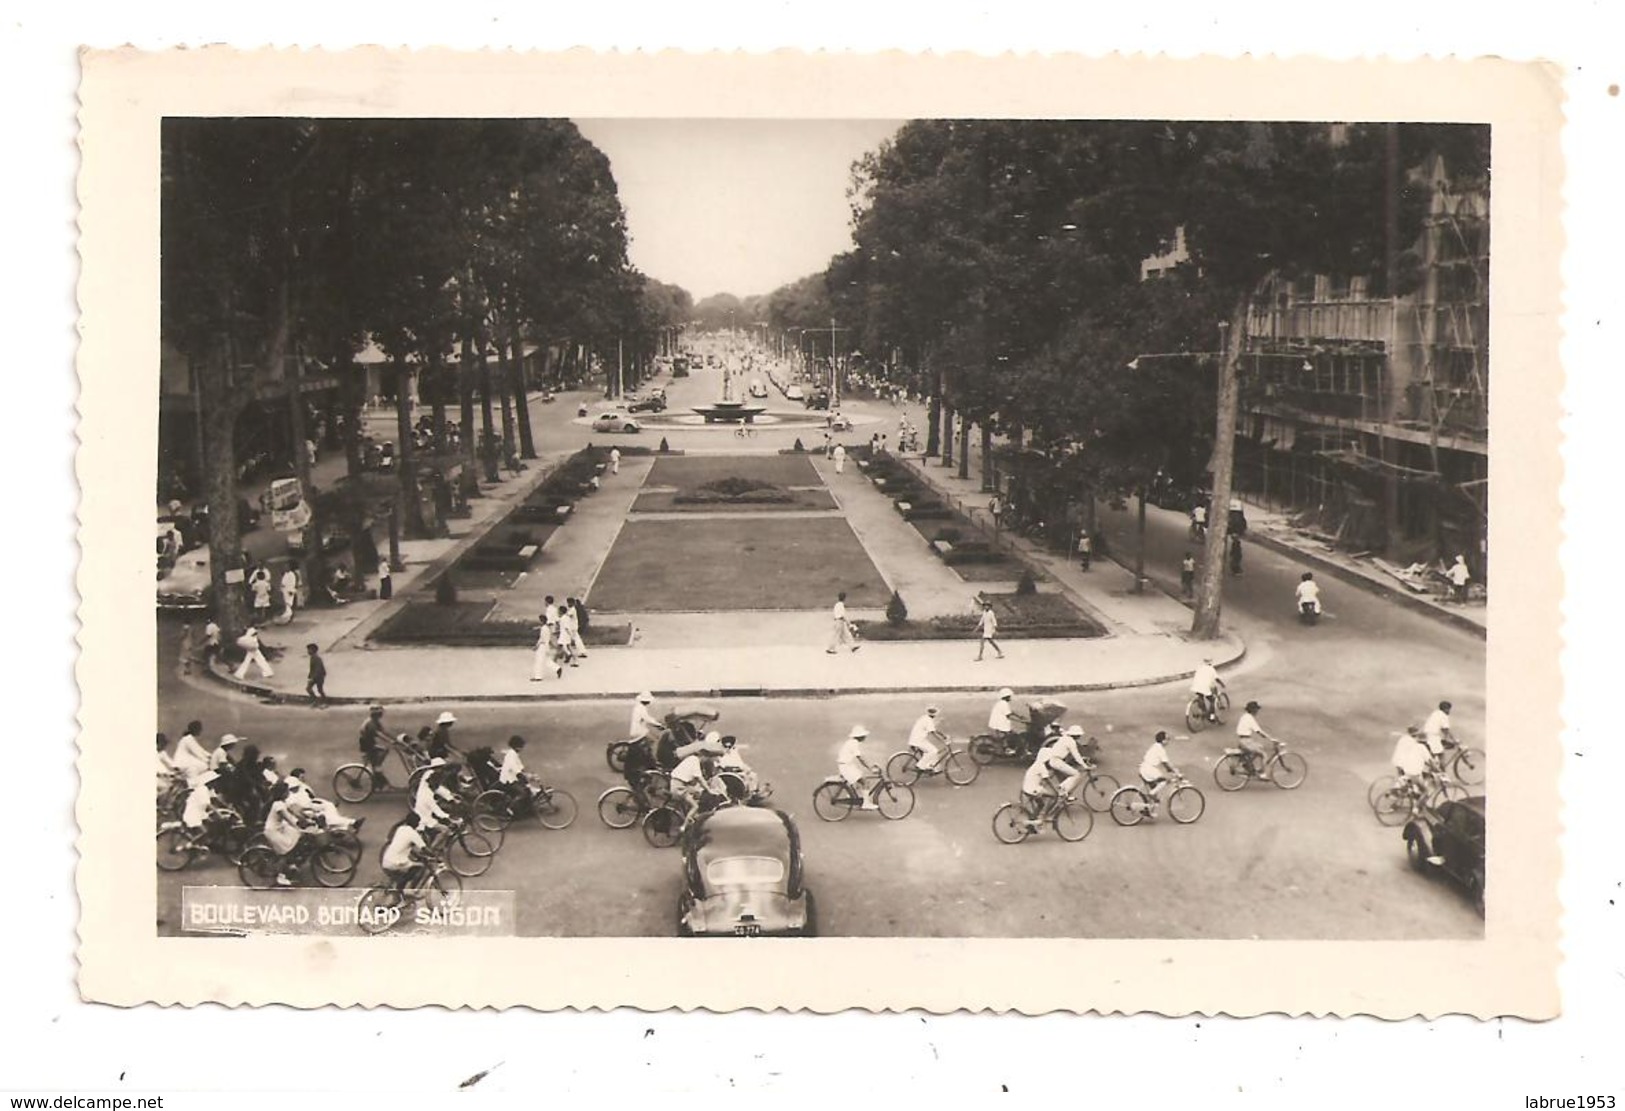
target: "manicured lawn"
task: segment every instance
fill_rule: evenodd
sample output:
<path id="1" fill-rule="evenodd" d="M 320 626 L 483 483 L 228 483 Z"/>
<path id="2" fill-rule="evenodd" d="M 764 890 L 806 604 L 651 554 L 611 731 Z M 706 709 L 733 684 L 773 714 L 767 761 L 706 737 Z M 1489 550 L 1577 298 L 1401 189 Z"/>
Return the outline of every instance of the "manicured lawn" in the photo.
<path id="1" fill-rule="evenodd" d="M 656 491 L 646 491 L 639 494 L 632 508 L 633 513 L 673 512 L 738 513 L 811 510 L 833 510 L 838 507 L 832 495 L 826 489 L 787 491 L 793 500 L 780 503 L 739 501 L 704 503 L 677 503 L 678 494 Z"/>
<path id="2" fill-rule="evenodd" d="M 658 458 L 644 484 L 651 487 L 666 486 L 688 490 L 728 477 L 741 477 L 783 486 L 819 486 L 823 484 L 808 457 L 793 455 L 741 455 L 737 456 L 691 456 L 680 458 Z"/>
<path id="3" fill-rule="evenodd" d="M 821 610 L 833 605 L 837 591 L 846 590 L 849 608 L 883 607 L 890 595 L 886 585 L 844 518 L 776 518 L 763 516 L 752 519 L 629 520 L 620 533 L 586 599 L 595 611 L 634 612 L 683 612 L 743 610 Z"/>

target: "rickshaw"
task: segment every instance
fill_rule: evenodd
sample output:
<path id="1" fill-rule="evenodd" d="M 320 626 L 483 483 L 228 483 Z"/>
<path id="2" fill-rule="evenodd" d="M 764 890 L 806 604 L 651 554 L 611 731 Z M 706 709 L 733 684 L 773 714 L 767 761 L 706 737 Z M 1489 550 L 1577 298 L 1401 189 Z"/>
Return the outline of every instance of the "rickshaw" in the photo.
<path id="1" fill-rule="evenodd" d="M 720 718 L 720 711 L 706 703 L 688 702 L 678 704 L 663 717 L 664 730 L 656 743 L 656 759 L 662 769 L 669 772 L 680 760 L 692 753 L 703 750 L 703 737 L 707 728 Z M 624 772 L 626 755 L 632 742 L 629 738 L 610 742 L 606 747 L 606 761 L 610 769 L 618 773 Z"/>
<path id="2" fill-rule="evenodd" d="M 1028 712 L 1023 728 L 1003 738 L 987 733 L 978 734 L 970 740 L 970 753 L 975 762 L 985 766 L 996 761 L 1029 762 L 1035 757 L 1051 726 L 1058 726 L 1058 720 L 1068 711 L 1065 704 L 1053 699 L 1041 698 L 1028 703 Z M 1019 717 L 1012 715 L 1012 724 L 1022 722 Z M 1094 748 L 1091 740 L 1089 747 Z"/>

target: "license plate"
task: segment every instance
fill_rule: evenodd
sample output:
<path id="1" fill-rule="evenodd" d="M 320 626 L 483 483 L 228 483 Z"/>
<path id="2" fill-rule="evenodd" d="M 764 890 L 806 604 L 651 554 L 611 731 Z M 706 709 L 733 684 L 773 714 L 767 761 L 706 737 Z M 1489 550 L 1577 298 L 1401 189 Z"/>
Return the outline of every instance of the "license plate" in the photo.
<path id="1" fill-rule="evenodd" d="M 733 931 L 735 936 L 744 937 L 758 937 L 761 933 L 761 927 L 759 923 L 752 922 L 736 924 Z"/>

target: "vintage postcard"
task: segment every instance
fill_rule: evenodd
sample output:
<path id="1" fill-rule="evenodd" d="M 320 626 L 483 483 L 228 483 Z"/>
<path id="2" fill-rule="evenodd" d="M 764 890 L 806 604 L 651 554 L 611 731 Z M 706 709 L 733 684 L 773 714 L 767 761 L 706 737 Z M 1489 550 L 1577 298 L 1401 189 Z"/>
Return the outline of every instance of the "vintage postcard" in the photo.
<path id="1" fill-rule="evenodd" d="M 240 52 L 86 52 L 81 93 L 80 990 L 93 1002 L 921 1010 L 1555 1016 L 1558 953 L 1560 96 L 1549 69 L 1496 61 L 1403 63 L 1121 58 Z M 131 794 L 156 758 L 154 820 Z"/>

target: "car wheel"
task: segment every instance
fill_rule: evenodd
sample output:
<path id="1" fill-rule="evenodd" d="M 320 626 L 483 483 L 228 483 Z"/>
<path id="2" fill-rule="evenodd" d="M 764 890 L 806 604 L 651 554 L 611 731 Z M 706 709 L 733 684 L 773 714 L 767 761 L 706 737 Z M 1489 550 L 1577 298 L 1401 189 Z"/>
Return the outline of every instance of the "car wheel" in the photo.
<path id="1" fill-rule="evenodd" d="M 817 906 L 813 893 L 809 890 L 805 894 L 806 904 L 806 917 L 801 936 L 810 938 L 818 936 Z"/>
<path id="2" fill-rule="evenodd" d="M 1427 841 L 1426 834 L 1420 829 L 1413 828 L 1406 831 L 1406 844 L 1407 858 L 1411 866 L 1416 872 L 1425 874 L 1428 870 L 1427 857 L 1431 854 Z"/>
<path id="3" fill-rule="evenodd" d="M 1470 875 L 1467 882 L 1468 892 L 1473 901 L 1476 910 L 1481 919 L 1485 914 L 1485 880 L 1482 870 L 1475 870 Z"/>

